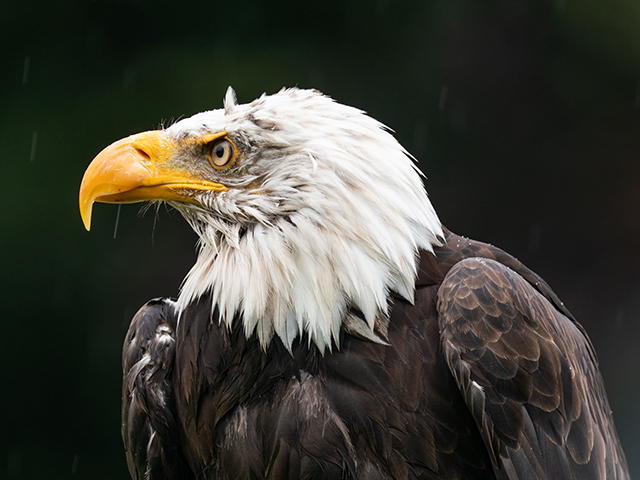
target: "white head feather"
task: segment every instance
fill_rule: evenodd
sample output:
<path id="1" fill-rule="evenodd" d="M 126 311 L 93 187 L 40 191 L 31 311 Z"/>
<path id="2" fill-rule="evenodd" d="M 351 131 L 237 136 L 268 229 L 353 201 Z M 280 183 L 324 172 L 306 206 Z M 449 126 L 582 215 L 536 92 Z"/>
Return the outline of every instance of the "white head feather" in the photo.
<path id="1" fill-rule="evenodd" d="M 345 313 L 350 307 L 360 310 L 372 331 L 377 315 L 386 315 L 390 290 L 412 302 L 418 249 L 432 250 L 444 233 L 423 187 L 421 176 L 409 155 L 383 125 L 354 108 L 339 104 L 314 90 L 284 89 L 271 97 L 265 95 L 249 104 L 238 106 L 231 88 L 226 95 L 223 109 L 201 113 L 168 127 L 167 133 L 178 138 L 225 130 L 243 153 L 236 174 L 221 180 L 229 190 L 198 198 L 207 208 L 174 203 L 201 238 L 198 260 L 186 278 L 178 300 L 179 312 L 204 295 L 209 293 L 223 321 L 230 325 L 236 317 L 242 320 L 247 337 L 255 332 L 265 348 L 276 333 L 288 348 L 303 331 L 323 351 L 337 341 Z"/>

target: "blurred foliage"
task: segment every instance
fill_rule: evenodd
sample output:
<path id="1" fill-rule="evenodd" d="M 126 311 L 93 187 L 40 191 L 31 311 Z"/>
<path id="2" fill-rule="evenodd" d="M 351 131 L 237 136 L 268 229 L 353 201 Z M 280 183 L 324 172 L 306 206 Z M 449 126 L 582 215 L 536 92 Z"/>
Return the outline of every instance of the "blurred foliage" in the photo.
<path id="1" fill-rule="evenodd" d="M 4 309 L 2 361 L 4 367 L 0 478 L 128 478 L 119 433 L 121 343 L 132 315 L 148 298 L 176 295 L 181 281 L 195 259 L 195 236 L 175 212 L 151 210 L 140 219 L 136 205 L 121 208 L 115 240 L 117 206 L 96 205 L 92 233 L 84 232 L 77 209 L 77 191 L 85 167 L 97 152 L 116 139 L 219 106 L 227 86 L 233 85 L 241 102 L 293 85 L 318 88 L 339 101 L 362 108 L 394 129 L 399 140 L 420 160 L 432 200 L 444 223 L 457 232 L 496 244 L 515 254 L 546 278 L 588 329 L 599 353 L 612 404 L 633 473 L 640 476 L 640 462 L 633 453 L 640 449 L 640 417 L 636 406 L 640 391 L 640 280 L 639 219 L 640 185 L 640 3 L 633 0 L 482 1 L 366 0 L 197 2 L 76 0 L 52 2 L 5 0 L 0 6 L 0 106 L 0 157 Z"/>

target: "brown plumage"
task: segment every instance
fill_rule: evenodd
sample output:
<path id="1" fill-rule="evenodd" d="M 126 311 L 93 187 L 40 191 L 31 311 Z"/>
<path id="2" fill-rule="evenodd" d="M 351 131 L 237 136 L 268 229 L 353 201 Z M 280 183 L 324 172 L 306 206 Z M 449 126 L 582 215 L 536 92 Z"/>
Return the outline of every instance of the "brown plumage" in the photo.
<path id="1" fill-rule="evenodd" d="M 207 299 L 186 309 L 178 323 L 172 305 L 165 300 L 150 301 L 134 318 L 124 344 L 123 434 L 130 470 L 134 479 L 213 478 L 495 479 L 628 479 L 626 463 L 617 438 L 593 348 L 584 332 L 545 282 L 511 256 L 497 248 L 446 232 L 445 245 L 421 254 L 414 305 L 394 296 L 388 322 L 381 322 L 375 331 L 384 342 L 376 343 L 343 330 L 340 349 L 323 355 L 304 338 L 295 340 L 291 355 L 277 338 L 264 352 L 255 336 L 246 339 L 240 328 L 230 329 L 213 320 Z"/>
<path id="2" fill-rule="evenodd" d="M 628 479 L 628 471 L 612 419 L 594 351 L 586 335 L 546 283 L 511 256 L 494 247 L 444 231 L 410 156 L 383 126 L 357 109 L 336 103 L 315 91 L 288 89 L 240 106 L 229 89 L 223 109 L 197 114 L 166 129 L 129 136 L 104 149 L 88 167 L 79 193 L 83 223 L 89 229 L 93 202 L 163 201 L 179 210 L 201 239 L 197 261 L 184 281 L 178 300 L 160 299 L 149 302 L 135 316 L 124 343 L 123 435 L 131 476 L 139 480 L 182 479 L 573 479 Z"/>

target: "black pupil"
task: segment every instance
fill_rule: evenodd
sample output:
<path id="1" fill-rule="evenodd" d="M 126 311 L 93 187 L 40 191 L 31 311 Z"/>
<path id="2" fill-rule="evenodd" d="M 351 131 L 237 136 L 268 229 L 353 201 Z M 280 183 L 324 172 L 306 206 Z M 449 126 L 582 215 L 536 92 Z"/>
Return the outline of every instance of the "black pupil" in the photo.
<path id="1" fill-rule="evenodd" d="M 224 155 L 225 148 L 221 145 L 218 145 L 215 149 L 215 153 L 218 158 L 222 158 Z"/>

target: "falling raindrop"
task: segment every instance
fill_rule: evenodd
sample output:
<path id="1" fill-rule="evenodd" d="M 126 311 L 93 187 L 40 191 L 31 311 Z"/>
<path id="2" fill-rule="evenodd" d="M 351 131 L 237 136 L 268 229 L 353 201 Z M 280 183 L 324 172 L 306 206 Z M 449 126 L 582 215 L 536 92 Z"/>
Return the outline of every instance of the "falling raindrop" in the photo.
<path id="1" fill-rule="evenodd" d="M 119 220 L 121 208 L 122 204 L 119 204 L 118 207 L 115 225 L 114 230 L 113 237 L 114 241 L 116 238 L 118 227 Z"/>
<path id="2" fill-rule="evenodd" d="M 448 93 L 448 87 L 447 85 L 443 85 L 440 92 L 439 102 L 439 106 L 438 107 L 440 111 L 444 111 L 446 105 Z"/>
<path id="3" fill-rule="evenodd" d="M 23 85 L 27 83 L 29 74 L 30 64 L 30 56 L 26 56 L 24 61 L 23 70 L 22 83 Z"/>
<path id="4" fill-rule="evenodd" d="M 74 454 L 74 455 L 71 472 L 74 476 L 77 472 L 79 460 L 79 455 L 78 453 Z"/>
<path id="5" fill-rule="evenodd" d="M 33 162 L 35 159 L 37 146 L 38 136 L 38 131 L 34 131 L 32 137 L 32 141 L 30 155 L 30 160 L 28 161 Z"/>

